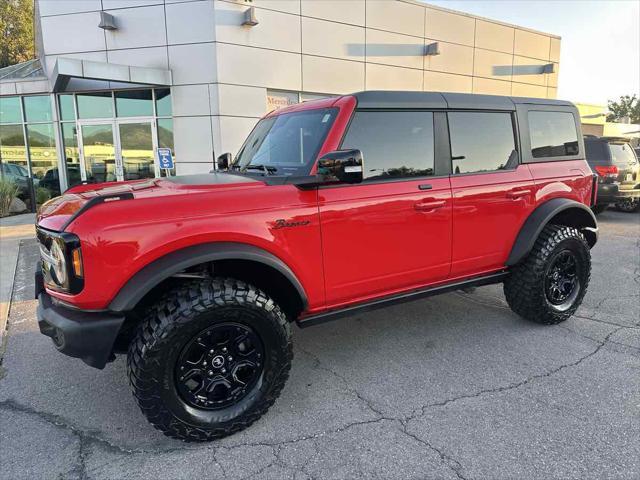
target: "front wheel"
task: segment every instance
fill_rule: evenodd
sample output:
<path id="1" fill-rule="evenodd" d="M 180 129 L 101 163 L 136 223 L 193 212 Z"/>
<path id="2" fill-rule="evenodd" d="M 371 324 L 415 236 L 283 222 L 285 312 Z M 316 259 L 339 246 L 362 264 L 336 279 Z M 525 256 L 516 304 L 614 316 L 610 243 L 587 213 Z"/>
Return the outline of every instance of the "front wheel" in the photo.
<path id="1" fill-rule="evenodd" d="M 583 236 L 576 228 L 564 226 L 547 225 L 539 236 L 527 258 L 513 269 L 510 276 L 504 281 L 504 294 L 509 305 L 513 311 L 528 320 L 543 324 L 555 324 L 565 321 L 577 310 L 586 292 L 590 278 L 591 260 L 589 247 Z"/>
<path id="2" fill-rule="evenodd" d="M 238 280 L 225 278 L 216 278 L 191 282 L 173 290 L 149 310 L 129 348 L 127 363 L 130 383 L 139 406 L 151 424 L 168 436 L 187 441 L 206 441 L 224 437 L 246 428 L 266 412 L 279 395 L 288 377 L 292 358 L 292 348 L 290 326 L 284 314 L 268 295 L 254 287 Z"/>

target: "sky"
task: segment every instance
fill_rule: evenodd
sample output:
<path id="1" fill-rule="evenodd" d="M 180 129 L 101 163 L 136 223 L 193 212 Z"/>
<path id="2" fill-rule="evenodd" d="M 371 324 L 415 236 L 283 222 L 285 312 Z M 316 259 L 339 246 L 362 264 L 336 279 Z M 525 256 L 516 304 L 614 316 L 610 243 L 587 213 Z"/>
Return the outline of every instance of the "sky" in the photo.
<path id="1" fill-rule="evenodd" d="M 427 3 L 465 12 L 561 36 L 561 54 L 559 74 L 558 98 L 583 103 L 606 105 L 607 100 L 616 100 L 622 95 L 640 94 L 640 0 L 426 0 Z"/>

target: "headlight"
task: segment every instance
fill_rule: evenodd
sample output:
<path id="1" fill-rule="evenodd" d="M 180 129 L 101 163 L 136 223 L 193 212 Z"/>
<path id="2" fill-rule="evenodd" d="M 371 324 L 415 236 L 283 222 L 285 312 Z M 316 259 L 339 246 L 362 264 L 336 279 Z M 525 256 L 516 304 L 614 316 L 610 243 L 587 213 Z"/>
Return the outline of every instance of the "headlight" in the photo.
<path id="1" fill-rule="evenodd" d="M 68 280 L 67 263 L 62 247 L 60 246 L 61 240 L 59 239 L 54 239 L 51 246 L 51 261 L 50 270 L 52 274 L 52 278 L 58 286 L 64 287 Z"/>
<path id="2" fill-rule="evenodd" d="M 42 270 L 44 282 L 48 288 L 61 292 L 75 294 L 80 292 L 84 286 L 82 258 L 79 238 L 73 234 L 52 232 L 38 228 L 37 234 L 42 262 Z"/>

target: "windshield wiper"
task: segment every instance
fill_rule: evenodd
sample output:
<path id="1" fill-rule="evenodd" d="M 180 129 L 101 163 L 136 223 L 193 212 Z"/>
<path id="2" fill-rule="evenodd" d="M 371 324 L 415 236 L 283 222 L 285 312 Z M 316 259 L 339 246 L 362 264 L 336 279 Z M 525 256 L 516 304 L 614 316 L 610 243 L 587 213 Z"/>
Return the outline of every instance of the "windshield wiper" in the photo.
<path id="1" fill-rule="evenodd" d="M 255 170 L 259 170 L 263 171 L 266 176 L 271 175 L 277 172 L 277 168 L 272 166 L 268 166 L 263 164 L 250 164 L 245 166 L 242 170 L 247 170 L 251 169 Z"/>

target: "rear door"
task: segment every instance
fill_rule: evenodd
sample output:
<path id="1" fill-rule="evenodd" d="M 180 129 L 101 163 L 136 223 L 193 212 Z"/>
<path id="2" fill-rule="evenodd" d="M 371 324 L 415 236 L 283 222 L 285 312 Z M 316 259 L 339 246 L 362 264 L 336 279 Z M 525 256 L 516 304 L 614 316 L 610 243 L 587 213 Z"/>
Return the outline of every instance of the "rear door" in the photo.
<path id="1" fill-rule="evenodd" d="M 520 164 L 514 111 L 454 111 L 447 113 L 451 146 L 453 210 L 452 262 L 451 278 L 482 273 L 503 267 L 520 228 L 534 207 L 533 181 L 528 166 Z"/>
<path id="2" fill-rule="evenodd" d="M 355 112 L 340 148 L 347 149 L 353 148 L 362 150 L 364 161 L 364 181 L 360 184 L 323 187 L 319 189 L 319 201 L 325 274 L 326 297 L 328 306 L 336 306 L 347 301 L 362 300 L 421 286 L 446 279 L 449 275 L 451 256 L 451 192 L 447 166 L 441 161 L 445 158 L 446 140 L 446 114 L 427 111 L 360 110 Z"/>

